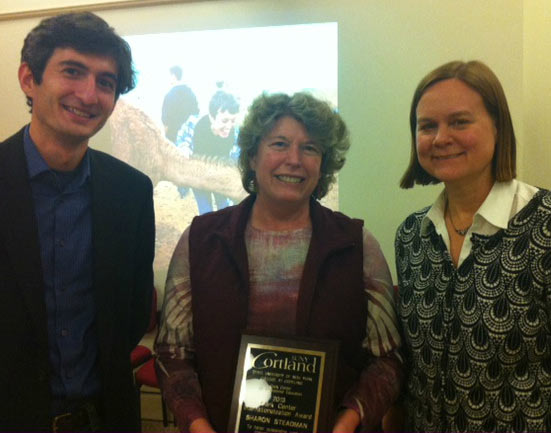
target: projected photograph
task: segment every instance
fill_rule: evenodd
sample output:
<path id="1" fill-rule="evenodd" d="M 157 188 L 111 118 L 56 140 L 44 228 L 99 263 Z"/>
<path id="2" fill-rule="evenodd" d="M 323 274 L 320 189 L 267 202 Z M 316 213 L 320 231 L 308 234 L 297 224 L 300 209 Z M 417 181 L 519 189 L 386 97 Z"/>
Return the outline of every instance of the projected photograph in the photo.
<path id="1" fill-rule="evenodd" d="M 194 216 L 236 204 L 245 196 L 236 164 L 239 153 L 236 141 L 242 121 L 255 97 L 263 93 L 307 91 L 329 102 L 337 109 L 338 57 L 338 23 L 310 24 L 125 36 L 131 47 L 137 76 L 137 87 L 121 97 L 110 120 L 111 153 L 146 173 L 153 180 L 156 218 L 155 284 L 162 292 L 169 262 L 177 241 Z M 322 203 L 334 209 L 338 207 L 338 189 L 335 185 Z"/>

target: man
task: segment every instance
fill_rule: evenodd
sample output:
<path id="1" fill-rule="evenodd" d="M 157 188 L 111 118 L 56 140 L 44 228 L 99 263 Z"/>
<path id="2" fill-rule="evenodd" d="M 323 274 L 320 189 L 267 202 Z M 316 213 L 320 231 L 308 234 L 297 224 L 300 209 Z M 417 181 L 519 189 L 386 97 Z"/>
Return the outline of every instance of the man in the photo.
<path id="1" fill-rule="evenodd" d="M 118 96 L 135 87 L 130 48 L 105 21 L 92 13 L 73 13 L 45 19 L 27 35 L 22 51 L 18 80 L 31 108 L 31 123 L 0 145 L 0 327 L 2 350 L 0 357 L 0 431 L 139 431 L 137 404 L 130 364 L 130 352 L 143 335 L 148 323 L 153 287 L 154 222 L 151 181 L 143 174 L 109 155 L 88 148 L 88 140 L 103 126 L 113 110 Z"/>
<path id="2" fill-rule="evenodd" d="M 169 68 L 171 88 L 164 98 L 162 108 L 162 120 L 164 127 L 165 135 L 172 143 L 176 143 L 178 132 L 182 126 L 190 116 L 195 116 L 199 114 L 199 108 L 196 96 L 190 87 L 182 83 L 182 78 L 183 72 L 180 66 L 175 65 Z M 177 186 L 181 197 L 184 197 L 189 192 L 189 188 L 185 186 Z"/>
<path id="3" fill-rule="evenodd" d="M 165 135 L 171 142 L 175 143 L 179 129 L 187 120 L 190 115 L 199 115 L 199 109 L 197 99 L 193 91 L 186 85 L 181 82 L 183 73 L 181 66 L 173 66 L 169 69 L 172 87 L 166 95 L 163 101 L 162 110 L 162 120 L 165 130 Z"/>

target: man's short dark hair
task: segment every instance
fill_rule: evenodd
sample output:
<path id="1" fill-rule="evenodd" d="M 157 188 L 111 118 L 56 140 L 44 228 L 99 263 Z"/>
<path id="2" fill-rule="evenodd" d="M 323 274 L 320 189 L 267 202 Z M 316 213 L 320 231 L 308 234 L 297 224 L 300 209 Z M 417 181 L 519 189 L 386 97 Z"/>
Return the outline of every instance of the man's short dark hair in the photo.
<path id="1" fill-rule="evenodd" d="M 122 94 L 126 93 L 135 87 L 135 74 L 133 69 L 131 51 L 127 42 L 118 35 L 108 23 L 98 16 L 89 12 L 63 14 L 44 19 L 26 36 L 21 53 L 21 61 L 28 64 L 33 74 L 34 81 L 38 84 L 42 83 L 43 74 L 49 60 L 57 48 L 71 48 L 81 53 L 98 55 L 110 57 L 115 60 L 117 67 L 117 86 L 115 94 L 116 99 Z M 32 99 L 27 97 L 27 104 L 32 108 Z"/>
<path id="2" fill-rule="evenodd" d="M 239 111 L 240 105 L 238 99 L 234 95 L 229 93 L 222 90 L 217 90 L 214 94 L 211 99 L 209 105 L 209 113 L 214 119 L 218 113 L 226 111 L 231 114 L 235 114 Z"/>

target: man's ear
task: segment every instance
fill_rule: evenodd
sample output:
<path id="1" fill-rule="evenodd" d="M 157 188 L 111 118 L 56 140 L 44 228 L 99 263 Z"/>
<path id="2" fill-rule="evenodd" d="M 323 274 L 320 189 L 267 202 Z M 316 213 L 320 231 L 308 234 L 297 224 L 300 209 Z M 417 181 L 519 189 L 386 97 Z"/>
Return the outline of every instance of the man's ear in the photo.
<path id="1" fill-rule="evenodd" d="M 36 84 L 35 79 L 34 81 L 34 76 L 30 67 L 25 61 L 19 65 L 18 75 L 20 86 L 22 90 L 28 97 L 32 97 L 33 91 Z"/>

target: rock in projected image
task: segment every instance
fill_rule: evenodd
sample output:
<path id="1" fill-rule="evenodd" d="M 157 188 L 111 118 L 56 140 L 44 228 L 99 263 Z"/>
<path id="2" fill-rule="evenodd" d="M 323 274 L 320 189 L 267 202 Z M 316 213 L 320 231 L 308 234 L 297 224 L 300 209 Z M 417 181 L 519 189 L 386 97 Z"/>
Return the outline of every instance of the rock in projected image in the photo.
<path id="1" fill-rule="evenodd" d="M 245 387 L 245 394 L 244 403 L 247 408 L 255 409 L 269 402 L 272 393 L 272 389 L 270 385 L 263 379 L 250 379 L 246 380 Z"/>

